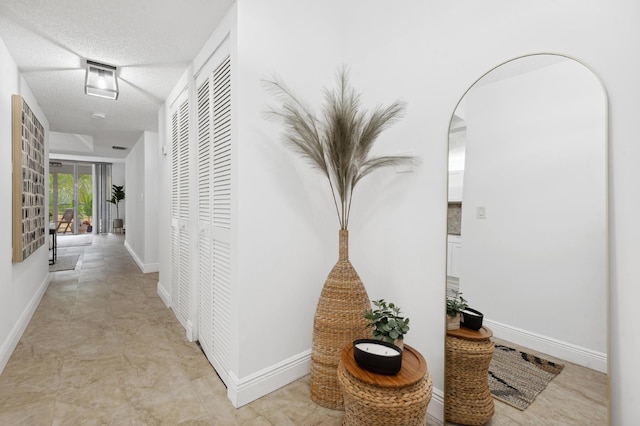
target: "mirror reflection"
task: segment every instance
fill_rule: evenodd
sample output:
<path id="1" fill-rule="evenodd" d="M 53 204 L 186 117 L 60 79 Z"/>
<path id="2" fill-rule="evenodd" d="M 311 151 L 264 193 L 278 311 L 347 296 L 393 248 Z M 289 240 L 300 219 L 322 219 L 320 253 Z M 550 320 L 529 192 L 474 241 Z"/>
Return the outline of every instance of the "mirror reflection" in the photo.
<path id="1" fill-rule="evenodd" d="M 447 276 L 448 298 L 457 291 L 470 307 L 480 313 L 483 326 L 446 331 L 445 418 L 453 424 L 505 424 L 506 419 L 517 424 L 534 424 L 541 419 L 550 424 L 607 424 L 607 202 L 606 140 L 607 104 L 605 92 L 595 75 L 579 62 L 559 55 L 532 55 L 509 61 L 483 76 L 464 95 L 452 116 L 449 137 L 449 186 Z M 469 311 L 466 323 L 478 319 Z"/>

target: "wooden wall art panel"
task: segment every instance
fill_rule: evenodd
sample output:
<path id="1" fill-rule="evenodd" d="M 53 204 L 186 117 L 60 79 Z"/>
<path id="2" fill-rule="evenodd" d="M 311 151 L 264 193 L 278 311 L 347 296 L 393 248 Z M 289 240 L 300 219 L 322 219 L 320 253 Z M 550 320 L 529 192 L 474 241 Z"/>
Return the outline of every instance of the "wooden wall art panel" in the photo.
<path id="1" fill-rule="evenodd" d="M 12 227 L 12 259 L 14 263 L 21 262 L 27 258 L 45 243 L 46 236 L 45 207 L 45 189 L 46 185 L 45 174 L 44 128 L 22 97 L 18 95 L 12 95 L 12 185 L 13 210 Z"/>

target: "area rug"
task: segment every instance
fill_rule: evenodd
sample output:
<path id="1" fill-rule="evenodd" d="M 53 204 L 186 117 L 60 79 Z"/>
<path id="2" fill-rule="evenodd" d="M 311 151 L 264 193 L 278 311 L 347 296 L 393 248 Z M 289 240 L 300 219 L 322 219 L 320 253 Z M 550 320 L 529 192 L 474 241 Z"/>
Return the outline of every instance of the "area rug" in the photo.
<path id="1" fill-rule="evenodd" d="M 561 372 L 564 366 L 510 347 L 496 344 L 494 353 L 489 368 L 489 385 L 491 393 L 497 399 L 521 410 L 525 410 L 535 399 L 537 395 L 545 389 L 549 382 Z"/>
<path id="2" fill-rule="evenodd" d="M 58 235 L 57 240 L 57 248 L 71 247 L 92 245 L 92 238 L 93 238 L 92 234 L 87 234 L 83 235 Z"/>
<path id="3" fill-rule="evenodd" d="M 67 255 L 63 256 L 57 256 L 56 263 L 49 266 L 49 271 L 52 272 L 68 270 L 74 270 L 77 263 L 80 255 Z"/>

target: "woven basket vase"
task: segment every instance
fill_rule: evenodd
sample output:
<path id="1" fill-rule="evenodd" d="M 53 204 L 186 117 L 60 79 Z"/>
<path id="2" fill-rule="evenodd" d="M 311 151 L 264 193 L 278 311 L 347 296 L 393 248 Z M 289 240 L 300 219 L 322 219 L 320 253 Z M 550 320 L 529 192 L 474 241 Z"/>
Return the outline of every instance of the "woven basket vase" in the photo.
<path id="1" fill-rule="evenodd" d="M 348 230 L 341 229 L 339 235 L 339 260 L 330 272 L 324 285 L 315 311 L 311 359 L 311 399 L 318 404 L 327 408 L 339 410 L 344 409 L 342 392 L 338 380 L 337 371 L 342 349 L 354 340 L 362 338 L 371 338 L 371 332 L 364 317 L 364 312 L 371 307 L 370 301 L 363 284 L 348 258 Z"/>

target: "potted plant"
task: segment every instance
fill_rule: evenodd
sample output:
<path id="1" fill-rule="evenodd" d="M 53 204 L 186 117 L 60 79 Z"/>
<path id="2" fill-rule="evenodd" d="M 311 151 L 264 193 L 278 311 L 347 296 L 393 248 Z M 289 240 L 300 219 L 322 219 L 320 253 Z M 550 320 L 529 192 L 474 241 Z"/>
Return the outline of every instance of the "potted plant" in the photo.
<path id="1" fill-rule="evenodd" d="M 403 337 L 409 330 L 409 318 L 401 316 L 400 307 L 392 303 L 388 303 L 383 299 L 372 301 L 376 309 L 365 310 L 364 317 L 367 321 L 367 326 L 373 329 L 373 339 L 356 339 L 353 343 L 353 352 L 356 363 L 362 368 L 375 373 L 392 375 L 400 372 L 402 360 Z"/>
<path id="2" fill-rule="evenodd" d="M 373 329 L 373 338 L 375 339 L 394 344 L 401 349 L 403 348 L 403 340 L 404 336 L 409 330 L 409 319 L 401 315 L 400 307 L 392 303 L 388 303 L 383 299 L 372 301 L 376 309 L 369 309 L 365 311 L 364 317 L 368 321 L 367 326 Z"/>
<path id="3" fill-rule="evenodd" d="M 370 111 L 362 110 L 359 93 L 350 87 L 346 69 L 342 68 L 338 73 L 338 88 L 331 90 L 325 88 L 325 103 L 322 113 L 318 116 L 279 79 L 265 81 L 266 88 L 274 94 L 280 106 L 268 109 L 267 114 L 284 125 L 284 139 L 290 147 L 304 158 L 325 177 L 330 188 L 339 224 L 339 258 L 326 280 L 319 299 L 314 317 L 311 363 L 311 399 L 327 408 L 340 409 L 344 404 L 337 376 L 337 369 L 342 348 L 357 338 L 364 338 L 365 320 L 361 313 L 371 306 L 366 289 L 348 258 L 348 228 L 354 188 L 364 177 L 381 168 L 414 163 L 414 157 L 401 155 L 385 156 L 372 154 L 374 144 L 382 132 L 399 119 L 404 110 L 404 103 L 395 102 L 385 107 L 380 106 Z"/>
<path id="4" fill-rule="evenodd" d="M 124 187 L 123 185 L 117 185 L 113 184 L 112 187 L 112 195 L 111 199 L 106 200 L 115 205 L 116 209 L 116 219 L 113 220 L 113 228 L 115 229 L 119 228 L 122 229 L 123 225 L 123 220 L 119 218 L 119 212 L 118 207 L 120 201 L 124 200 L 125 196 Z"/>
<path id="5" fill-rule="evenodd" d="M 460 328 L 460 313 L 468 307 L 467 301 L 462 297 L 462 293 L 457 290 L 453 290 L 446 298 L 447 324 L 447 330 L 454 330 Z"/>

